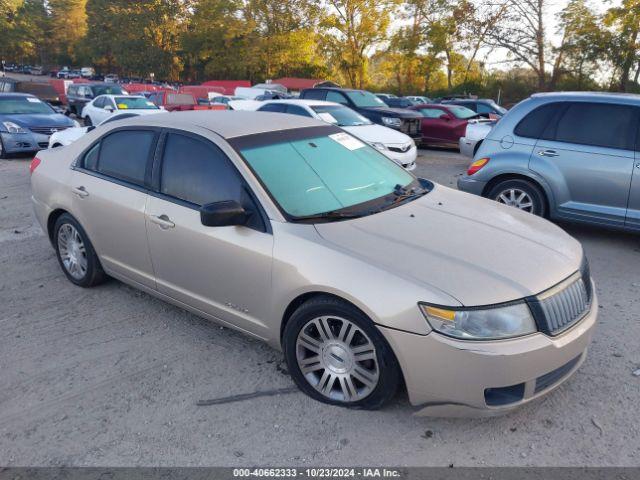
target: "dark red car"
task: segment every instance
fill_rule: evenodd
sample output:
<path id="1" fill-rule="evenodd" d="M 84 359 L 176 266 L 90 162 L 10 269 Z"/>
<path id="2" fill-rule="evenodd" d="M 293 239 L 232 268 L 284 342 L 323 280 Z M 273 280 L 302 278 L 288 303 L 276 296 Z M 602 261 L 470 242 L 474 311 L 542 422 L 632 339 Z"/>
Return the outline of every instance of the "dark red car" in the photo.
<path id="1" fill-rule="evenodd" d="M 457 105 L 437 104 L 421 104 L 409 107 L 409 109 L 417 111 L 422 114 L 423 118 L 421 120 L 422 144 L 428 145 L 459 146 L 459 139 L 465 135 L 468 120 L 479 117 L 477 113 L 465 107 Z"/>
<path id="2" fill-rule="evenodd" d="M 181 93 L 170 90 L 152 92 L 149 97 L 149 100 L 168 111 L 208 110 L 223 110 L 227 108 L 223 105 L 200 105 L 194 95 L 190 93 Z"/>

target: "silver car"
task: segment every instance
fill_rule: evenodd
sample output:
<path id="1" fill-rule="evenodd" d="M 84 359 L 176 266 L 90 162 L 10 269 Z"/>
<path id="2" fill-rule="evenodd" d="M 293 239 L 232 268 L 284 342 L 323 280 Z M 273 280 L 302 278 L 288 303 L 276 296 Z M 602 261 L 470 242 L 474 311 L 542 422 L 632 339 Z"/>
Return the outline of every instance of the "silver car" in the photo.
<path id="1" fill-rule="evenodd" d="M 636 231 L 640 230 L 640 96 L 591 93 L 549 93 L 535 95 L 517 105 L 504 116 L 488 135 L 479 148 L 467 173 L 458 179 L 458 188 L 542 216 L 557 219 L 587 223 Z"/>
<path id="2" fill-rule="evenodd" d="M 333 125 L 305 117 L 261 112 L 207 111 L 144 116 L 113 122 L 88 133 L 69 146 L 40 152 L 31 164 L 33 203 L 37 219 L 50 238 L 63 272 L 72 283 L 82 287 L 94 286 L 110 276 L 209 319 L 247 333 L 283 350 L 294 382 L 309 396 L 328 403 L 359 408 L 377 408 L 389 401 L 404 382 L 411 402 L 425 415 L 492 415 L 508 411 L 551 391 L 572 375 L 584 360 L 598 313 L 597 301 L 581 245 L 557 227 L 541 218 L 414 177 L 376 150 Z"/>

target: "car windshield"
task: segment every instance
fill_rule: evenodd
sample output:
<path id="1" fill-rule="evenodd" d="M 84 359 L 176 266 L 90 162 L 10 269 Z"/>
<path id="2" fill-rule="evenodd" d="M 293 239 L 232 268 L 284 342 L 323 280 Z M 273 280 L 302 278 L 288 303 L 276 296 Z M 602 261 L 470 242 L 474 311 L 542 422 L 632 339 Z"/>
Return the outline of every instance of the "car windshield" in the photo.
<path id="1" fill-rule="evenodd" d="M 280 207 L 284 211 L 295 219 L 302 220 L 306 217 L 338 215 L 347 215 L 343 209 L 349 209 L 349 216 L 360 216 L 376 213 L 371 209 L 355 213 L 353 207 L 360 205 L 361 209 L 376 199 L 385 199 L 390 195 L 413 184 L 419 185 L 417 179 L 376 150 L 347 133 L 332 128 L 325 134 L 311 134 L 303 132 L 298 135 L 270 134 L 255 135 L 250 137 L 267 137 L 265 141 L 252 142 L 245 140 L 246 145 L 241 144 L 236 147 Z"/>
<path id="2" fill-rule="evenodd" d="M 47 104 L 35 97 L 12 97 L 8 98 L 0 98 L 0 114 L 51 114 L 56 112 Z"/>
<path id="3" fill-rule="evenodd" d="M 118 109 L 120 110 L 135 109 L 149 109 L 156 110 L 159 108 L 154 103 L 143 97 L 128 97 L 115 97 L 115 101 Z"/>
<path id="4" fill-rule="evenodd" d="M 344 93 L 352 100 L 357 107 L 367 108 L 368 107 L 382 107 L 387 106 L 381 99 L 369 92 L 365 91 L 345 91 Z"/>
<path id="5" fill-rule="evenodd" d="M 449 111 L 458 119 L 467 119 L 478 115 L 477 113 L 470 109 L 466 107 L 460 106 L 448 106 Z"/>
<path id="6" fill-rule="evenodd" d="M 317 106 L 311 106 L 312 110 L 315 111 L 322 120 L 339 126 L 353 126 L 372 125 L 371 121 L 349 108 L 344 106 L 322 105 Z"/>
<path id="7" fill-rule="evenodd" d="M 124 93 L 123 89 L 117 85 L 98 85 L 92 87 L 93 92 L 94 96 L 105 95 L 105 94 L 112 95 L 119 95 Z"/>
<path id="8" fill-rule="evenodd" d="M 190 94 L 169 93 L 171 94 L 167 94 L 167 104 L 172 105 L 195 105 L 196 103 L 195 98 Z"/>

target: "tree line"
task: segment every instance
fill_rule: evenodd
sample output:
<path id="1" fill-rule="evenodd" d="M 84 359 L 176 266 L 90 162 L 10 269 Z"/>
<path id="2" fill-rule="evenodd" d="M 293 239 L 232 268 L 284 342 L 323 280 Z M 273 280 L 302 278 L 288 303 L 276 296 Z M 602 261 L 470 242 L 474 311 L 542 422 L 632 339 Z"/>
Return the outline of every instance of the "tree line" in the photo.
<path id="1" fill-rule="evenodd" d="M 595 9 L 588 0 L 569 0 L 554 22 L 549 21 L 552 0 L 71 0 L 0 0 L 0 57 L 8 61 L 54 65 L 94 65 L 100 72 L 146 77 L 153 72 L 157 79 L 192 82 L 208 79 L 248 79 L 255 82 L 284 76 L 329 79 L 346 86 L 407 93 L 467 92 L 515 97 L 537 90 L 572 89 L 595 89 L 637 91 L 640 72 L 640 0 L 621 0 L 605 9 Z M 487 67 L 487 54 L 500 51 L 501 65 Z"/>

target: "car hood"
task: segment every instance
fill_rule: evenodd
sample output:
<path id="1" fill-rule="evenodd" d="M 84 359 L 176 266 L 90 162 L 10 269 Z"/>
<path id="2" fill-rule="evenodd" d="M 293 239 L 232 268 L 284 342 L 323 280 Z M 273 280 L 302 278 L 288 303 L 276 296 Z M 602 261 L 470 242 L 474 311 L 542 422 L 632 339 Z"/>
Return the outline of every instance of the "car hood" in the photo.
<path id="1" fill-rule="evenodd" d="M 73 121 L 64 115 L 60 114 L 52 113 L 50 114 L 25 114 L 9 115 L 11 114 L 0 115 L 0 122 L 12 122 L 20 126 L 29 128 L 32 127 L 69 127 L 74 126 Z"/>
<path id="2" fill-rule="evenodd" d="M 339 250 L 420 285 L 428 290 L 445 292 L 464 306 L 476 306 L 502 303 L 537 294 L 553 286 L 579 270 L 583 254 L 581 245 L 557 226 L 541 218 L 495 202 L 437 185 L 433 191 L 417 200 L 383 212 L 353 220 L 320 224 L 315 224 L 319 235 Z M 415 301 L 430 301 L 427 297 Z M 393 288 L 393 282 L 389 281 L 389 288 Z"/>
<path id="3" fill-rule="evenodd" d="M 392 117 L 403 118 L 422 118 L 422 115 L 417 112 L 410 110 L 402 108 L 380 107 L 360 107 L 360 110 L 379 113 L 380 115 Z"/>
<path id="4" fill-rule="evenodd" d="M 411 143 L 412 139 L 405 134 L 396 130 L 376 124 L 369 125 L 351 126 L 340 127 L 360 139 L 368 143 L 376 142 L 386 144 L 404 144 Z"/>

